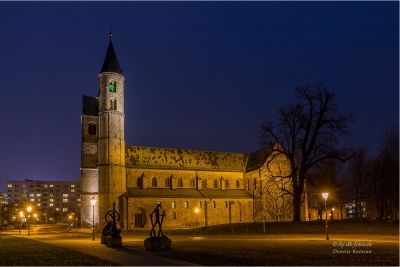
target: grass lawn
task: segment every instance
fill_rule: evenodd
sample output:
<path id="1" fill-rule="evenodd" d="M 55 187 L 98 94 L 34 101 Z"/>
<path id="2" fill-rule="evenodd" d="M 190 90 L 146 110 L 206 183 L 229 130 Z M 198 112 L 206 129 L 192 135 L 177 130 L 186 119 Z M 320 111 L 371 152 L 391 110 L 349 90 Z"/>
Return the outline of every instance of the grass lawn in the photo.
<path id="1" fill-rule="evenodd" d="M 172 242 L 173 249 L 169 250 L 154 252 L 144 252 L 165 257 L 182 260 L 208 266 L 291 266 L 295 265 L 312 266 L 399 266 L 399 247 L 398 243 L 383 242 L 373 242 L 371 247 L 358 249 L 356 250 L 371 251 L 371 253 L 354 253 L 351 248 L 349 253 L 337 252 L 349 250 L 338 248 L 333 246 L 331 241 L 289 240 L 239 240 L 234 241 L 224 240 L 197 240 L 195 241 L 186 241 Z"/>
<path id="2" fill-rule="evenodd" d="M 114 263 L 86 254 L 59 247 L 33 240 L 5 235 L 0 235 L 0 266 L 105 266 L 116 265 Z"/>
<path id="3" fill-rule="evenodd" d="M 298 222 L 267 222 L 263 224 L 262 222 L 252 223 L 237 223 L 217 225 L 208 227 L 208 229 L 199 225 L 200 229 L 195 231 L 195 235 L 207 235 L 232 234 L 232 232 L 235 234 L 264 234 L 264 224 L 265 226 L 265 234 L 324 234 L 326 229 L 324 220 L 320 221 Z M 337 220 L 328 220 L 328 229 L 330 234 L 351 234 L 374 235 L 399 235 L 399 222 L 373 221 L 338 220 Z M 179 230 L 164 228 L 163 231 L 165 235 L 191 235 L 194 231 L 188 228 Z M 137 233 L 142 233 L 139 229 Z M 146 234 L 150 231 L 147 229 Z"/>

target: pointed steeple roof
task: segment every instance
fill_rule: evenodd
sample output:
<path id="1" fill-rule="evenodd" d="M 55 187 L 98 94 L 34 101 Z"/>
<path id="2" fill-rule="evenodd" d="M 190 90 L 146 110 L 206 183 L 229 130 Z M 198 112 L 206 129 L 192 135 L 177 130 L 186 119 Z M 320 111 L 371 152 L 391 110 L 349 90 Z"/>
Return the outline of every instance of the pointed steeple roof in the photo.
<path id="1" fill-rule="evenodd" d="M 112 34 L 110 28 L 110 40 L 106 56 L 102 67 L 100 73 L 107 72 L 114 72 L 123 75 L 123 71 L 120 67 L 111 39 Z"/>

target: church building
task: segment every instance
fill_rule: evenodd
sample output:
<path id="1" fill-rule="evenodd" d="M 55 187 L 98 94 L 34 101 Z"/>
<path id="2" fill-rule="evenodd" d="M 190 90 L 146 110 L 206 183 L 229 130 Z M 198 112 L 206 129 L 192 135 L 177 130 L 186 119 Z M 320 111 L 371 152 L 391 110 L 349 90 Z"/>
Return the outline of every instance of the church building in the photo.
<path id="1" fill-rule="evenodd" d="M 119 227 L 123 229 L 131 229 L 135 227 L 151 227 L 149 215 L 159 203 L 164 214 L 163 225 L 167 227 L 200 227 L 226 223 L 231 223 L 275 220 L 285 212 L 285 207 L 280 204 L 280 210 L 268 210 L 268 206 L 261 203 L 274 194 L 273 190 L 264 190 L 280 184 L 287 184 L 281 170 L 288 170 L 284 160 L 270 164 L 278 157 L 272 157 L 272 148 L 266 147 L 251 153 L 238 153 L 194 150 L 126 145 L 124 134 L 125 123 L 124 104 L 124 75 L 119 63 L 112 42 L 110 33 L 110 40 L 103 65 L 99 75 L 99 92 L 97 97 L 83 96 L 81 121 L 82 127 L 81 160 L 81 218 L 90 226 L 94 215 L 95 227 L 102 228 L 105 224 L 106 213 L 113 208 L 113 202 L 120 215 Z M 95 205 L 90 204 L 93 197 L 97 201 Z M 132 88 L 127 88 L 127 90 L 139 90 Z"/>

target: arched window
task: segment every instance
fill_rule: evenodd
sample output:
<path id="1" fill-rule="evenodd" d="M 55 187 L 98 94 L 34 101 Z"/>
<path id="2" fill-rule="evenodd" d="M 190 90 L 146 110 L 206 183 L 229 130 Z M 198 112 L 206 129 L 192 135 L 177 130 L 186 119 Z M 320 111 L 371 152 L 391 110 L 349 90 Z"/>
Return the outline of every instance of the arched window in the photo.
<path id="1" fill-rule="evenodd" d="M 109 101 L 109 109 L 113 109 L 113 101 L 111 98 Z"/>
<path id="2" fill-rule="evenodd" d="M 176 213 L 174 211 L 172 214 L 172 219 L 176 219 Z"/>
<path id="3" fill-rule="evenodd" d="M 229 188 L 229 181 L 227 180 L 225 180 L 225 188 Z"/>
<path id="4" fill-rule="evenodd" d="M 202 188 L 207 188 L 207 181 L 208 180 L 204 179 L 202 181 Z"/>
<path id="5" fill-rule="evenodd" d="M 201 208 L 202 208 L 202 202 L 200 200 L 198 203 L 198 207 Z"/>
<path id="6" fill-rule="evenodd" d="M 183 183 L 182 178 L 179 178 L 178 181 L 178 187 L 183 187 Z"/>
<path id="7" fill-rule="evenodd" d="M 170 185 L 170 178 L 168 177 L 166 178 L 165 179 L 165 187 L 169 187 Z"/>
<path id="8" fill-rule="evenodd" d="M 215 208 L 216 208 L 216 202 L 214 200 L 212 203 L 212 207 Z"/>
<path id="9" fill-rule="evenodd" d="M 136 181 L 137 183 L 137 187 L 142 187 L 142 181 L 141 177 L 137 177 Z"/>
<path id="10" fill-rule="evenodd" d="M 89 135 L 96 135 L 96 124 L 92 123 L 91 122 L 88 126 L 88 131 Z"/>
<path id="11" fill-rule="evenodd" d="M 257 188 L 257 182 L 255 177 L 254 179 L 254 190 L 258 189 Z"/>
<path id="12" fill-rule="evenodd" d="M 236 180 L 236 188 L 240 188 L 240 181 L 238 180 Z"/>
<path id="13" fill-rule="evenodd" d="M 188 208 L 188 202 L 186 200 L 184 203 L 184 208 Z"/>
<path id="14" fill-rule="evenodd" d="M 218 188 L 218 182 L 215 178 L 214 183 L 214 188 Z"/>
<path id="15" fill-rule="evenodd" d="M 176 208 L 176 204 L 175 201 L 172 201 L 172 208 Z"/>
<path id="16" fill-rule="evenodd" d="M 228 202 L 226 200 L 224 203 L 224 208 L 228 208 Z"/>
<path id="17" fill-rule="evenodd" d="M 113 109 L 116 110 L 117 110 L 117 100 L 116 99 L 114 100 Z"/>
<path id="18" fill-rule="evenodd" d="M 190 187 L 195 187 L 194 179 L 190 179 Z"/>
<path id="19" fill-rule="evenodd" d="M 157 178 L 153 177 L 152 180 L 152 187 L 157 187 Z"/>

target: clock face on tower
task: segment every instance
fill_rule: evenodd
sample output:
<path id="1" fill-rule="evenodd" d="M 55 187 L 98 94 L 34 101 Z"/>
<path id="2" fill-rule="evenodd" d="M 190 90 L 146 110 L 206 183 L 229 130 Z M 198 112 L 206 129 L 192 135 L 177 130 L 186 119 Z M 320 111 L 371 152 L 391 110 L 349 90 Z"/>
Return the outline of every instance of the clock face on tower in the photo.
<path id="1" fill-rule="evenodd" d="M 110 83 L 108 87 L 109 87 L 109 92 L 116 92 L 116 84 L 115 81 L 113 85 L 113 83 Z"/>

